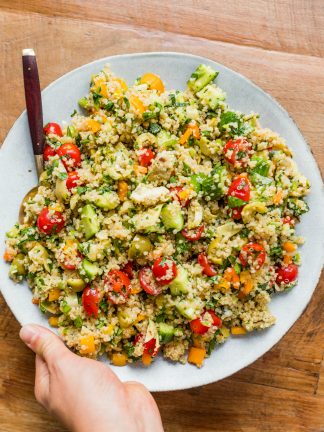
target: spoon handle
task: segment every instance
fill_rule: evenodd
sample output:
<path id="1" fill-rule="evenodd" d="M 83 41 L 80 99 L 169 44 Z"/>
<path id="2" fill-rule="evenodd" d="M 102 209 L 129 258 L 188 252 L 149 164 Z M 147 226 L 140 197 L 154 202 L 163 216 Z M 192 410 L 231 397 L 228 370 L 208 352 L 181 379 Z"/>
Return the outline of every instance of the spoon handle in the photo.
<path id="1" fill-rule="evenodd" d="M 26 105 L 31 139 L 32 140 L 33 150 L 35 157 L 37 172 L 39 176 L 43 170 L 43 153 L 44 147 L 43 118 L 41 94 L 40 88 L 39 77 L 35 53 L 33 49 L 24 49 L 22 52 L 23 74 L 24 78 L 24 84 Z"/>

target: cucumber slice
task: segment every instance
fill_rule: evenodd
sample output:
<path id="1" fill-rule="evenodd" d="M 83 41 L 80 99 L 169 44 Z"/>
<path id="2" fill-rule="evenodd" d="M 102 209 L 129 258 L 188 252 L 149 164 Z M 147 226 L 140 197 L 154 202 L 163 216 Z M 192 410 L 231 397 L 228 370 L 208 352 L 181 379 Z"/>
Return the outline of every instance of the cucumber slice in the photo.
<path id="1" fill-rule="evenodd" d="M 177 275 L 175 279 L 169 284 L 170 290 L 172 295 L 177 295 L 186 294 L 189 292 L 190 288 L 190 283 L 189 281 L 187 272 L 183 267 L 177 266 Z"/>
<path id="2" fill-rule="evenodd" d="M 197 300 L 191 299 L 185 299 L 187 300 L 183 300 L 176 303 L 176 308 L 181 315 L 189 320 L 192 320 L 200 316 L 201 308 L 201 304 L 196 301 Z"/>
<path id="3" fill-rule="evenodd" d="M 67 281 L 67 285 L 75 292 L 79 292 L 83 290 L 85 288 L 86 284 L 84 280 L 80 278 L 69 278 Z"/>
<path id="4" fill-rule="evenodd" d="M 166 229 L 171 229 L 175 231 L 176 232 L 178 232 L 182 230 L 184 225 L 184 220 L 180 205 L 178 202 L 174 201 L 174 202 L 167 204 L 162 208 L 161 215 L 161 219 Z"/>
<path id="5" fill-rule="evenodd" d="M 79 270 L 81 276 L 86 280 L 90 281 L 94 279 L 97 275 L 98 274 L 100 269 L 99 268 L 97 265 L 91 262 L 86 259 L 84 259 L 81 264 L 81 266 Z"/>
<path id="6" fill-rule="evenodd" d="M 100 229 L 100 226 L 97 214 L 93 206 L 89 204 L 87 204 L 82 208 L 81 213 L 81 220 L 80 227 L 84 234 L 87 240 L 94 236 Z"/>
<path id="7" fill-rule="evenodd" d="M 171 325 L 161 322 L 158 326 L 158 331 L 160 338 L 160 342 L 163 343 L 167 343 L 171 341 L 173 339 L 175 331 L 175 328 Z"/>
<path id="8" fill-rule="evenodd" d="M 195 93 L 199 91 L 208 84 L 216 78 L 219 72 L 214 71 L 211 67 L 203 64 L 202 64 L 197 67 L 197 68 L 192 74 L 190 78 L 187 83 L 188 88 Z"/>

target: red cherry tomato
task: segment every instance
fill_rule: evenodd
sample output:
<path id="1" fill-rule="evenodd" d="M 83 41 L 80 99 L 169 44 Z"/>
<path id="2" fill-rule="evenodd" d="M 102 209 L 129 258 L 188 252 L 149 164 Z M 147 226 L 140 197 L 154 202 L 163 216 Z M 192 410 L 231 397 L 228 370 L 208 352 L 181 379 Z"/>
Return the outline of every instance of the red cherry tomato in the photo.
<path id="1" fill-rule="evenodd" d="M 141 287 L 143 288 L 145 292 L 149 294 L 154 296 L 159 295 L 162 291 L 162 286 L 158 284 L 153 275 L 151 268 L 147 266 L 142 268 L 139 273 L 139 279 Z"/>
<path id="2" fill-rule="evenodd" d="M 43 129 L 45 135 L 54 134 L 59 136 L 60 137 L 64 136 L 63 135 L 62 130 L 59 124 L 52 122 L 50 122 L 45 125 Z"/>
<path id="3" fill-rule="evenodd" d="M 175 196 L 181 205 L 183 207 L 187 207 L 190 201 L 190 199 L 189 198 L 185 199 L 181 199 L 181 197 L 179 194 L 179 192 L 183 191 L 183 187 L 179 186 L 174 186 L 176 187 L 171 187 L 169 190 L 171 194 Z"/>
<path id="4" fill-rule="evenodd" d="M 155 155 L 153 151 L 151 149 L 147 148 L 144 148 L 140 150 L 139 151 L 138 159 L 141 166 L 147 167 L 151 165 L 152 161 L 155 157 Z"/>
<path id="5" fill-rule="evenodd" d="M 81 262 L 83 258 L 83 256 L 78 250 L 78 242 L 74 240 L 68 239 L 60 252 L 58 260 L 60 261 L 60 264 L 64 269 L 69 270 L 74 270 L 78 267 Z"/>
<path id="6" fill-rule="evenodd" d="M 126 263 L 122 270 L 129 278 L 129 279 L 133 279 L 134 278 L 134 274 L 133 263 L 130 261 Z"/>
<path id="7" fill-rule="evenodd" d="M 177 268 L 175 263 L 172 259 L 164 257 L 159 257 L 161 258 L 156 259 L 153 265 L 152 270 L 154 276 L 157 281 L 160 285 L 167 285 L 176 277 L 177 273 Z"/>
<path id="8" fill-rule="evenodd" d="M 220 328 L 222 325 L 222 320 L 211 310 L 206 310 L 202 312 L 201 316 L 191 321 L 190 322 L 190 327 L 193 333 L 200 334 L 204 334 L 208 331 L 210 327 L 214 326 Z M 213 322 L 210 322 L 210 318 L 211 320 Z"/>
<path id="9" fill-rule="evenodd" d="M 90 288 L 92 287 L 88 286 L 83 290 L 82 297 L 82 304 L 85 311 L 87 315 L 92 316 L 96 318 L 98 316 L 99 306 L 99 292 L 94 288 Z"/>
<path id="10" fill-rule="evenodd" d="M 255 243 L 248 243 L 242 247 L 239 257 L 239 259 L 240 263 L 244 266 L 250 265 L 256 269 L 260 269 L 264 263 L 266 257 L 266 253 L 263 246 L 259 244 Z"/>
<path id="11" fill-rule="evenodd" d="M 44 161 L 48 161 L 50 157 L 52 157 L 56 155 L 56 150 L 52 147 L 50 145 L 46 145 L 44 149 L 43 154 Z"/>
<path id="12" fill-rule="evenodd" d="M 298 267 L 294 264 L 289 264 L 288 266 L 280 267 L 277 271 L 276 283 L 279 285 L 282 283 L 287 284 L 289 284 L 297 279 L 298 275 Z"/>
<path id="13" fill-rule="evenodd" d="M 228 193 L 229 198 L 230 196 L 238 198 L 243 201 L 248 202 L 250 199 L 250 186 L 249 182 L 246 177 L 237 177 L 232 183 L 229 188 Z"/>
<path id="14" fill-rule="evenodd" d="M 158 352 L 158 350 L 156 346 L 156 340 L 157 339 L 153 338 L 143 344 L 143 348 L 144 348 L 143 352 L 146 354 L 148 354 L 154 357 Z"/>
<path id="15" fill-rule="evenodd" d="M 127 274 L 122 271 L 118 270 L 111 270 L 108 274 L 104 282 L 107 293 L 107 297 L 110 302 L 114 304 L 120 304 L 125 303 L 131 291 L 130 283 L 131 284 L 130 280 L 127 275 Z"/>
<path id="16" fill-rule="evenodd" d="M 64 144 L 57 149 L 57 153 L 60 157 L 67 171 L 71 171 L 75 168 L 81 165 L 81 153 L 79 149 L 75 144 L 69 142 Z"/>
<path id="17" fill-rule="evenodd" d="M 206 256 L 204 253 L 200 253 L 198 256 L 198 262 L 199 264 L 202 268 L 202 272 L 207 276 L 211 277 L 216 275 L 217 274 L 213 267 L 210 265 Z"/>
<path id="18" fill-rule="evenodd" d="M 68 173 L 68 176 L 66 180 L 66 186 L 69 190 L 78 186 L 78 182 L 80 178 L 78 172 L 76 171 L 72 171 Z"/>
<path id="19" fill-rule="evenodd" d="M 204 231 L 204 226 L 202 225 L 200 226 L 194 230 L 190 230 L 184 229 L 181 231 L 181 234 L 189 241 L 198 241 L 201 237 Z"/>
<path id="20" fill-rule="evenodd" d="M 65 222 L 62 212 L 51 210 L 47 207 L 42 210 L 38 216 L 37 220 L 37 224 L 38 230 L 42 233 L 49 235 L 58 233 L 64 228 Z"/>
<path id="21" fill-rule="evenodd" d="M 240 138 L 235 141 L 232 140 L 228 141 L 224 147 L 224 155 L 226 160 L 230 163 L 236 167 L 242 167 L 247 165 L 249 158 L 251 152 L 252 146 L 245 138 Z"/>
<path id="22" fill-rule="evenodd" d="M 230 209 L 229 210 L 229 215 L 235 220 L 240 220 L 242 216 L 243 205 L 242 207 L 238 207 Z"/>

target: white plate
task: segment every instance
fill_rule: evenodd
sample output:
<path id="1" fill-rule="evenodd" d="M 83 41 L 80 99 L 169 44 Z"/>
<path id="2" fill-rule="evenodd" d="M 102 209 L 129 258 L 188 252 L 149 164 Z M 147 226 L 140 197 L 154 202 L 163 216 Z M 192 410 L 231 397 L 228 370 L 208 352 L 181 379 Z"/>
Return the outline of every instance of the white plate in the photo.
<path id="1" fill-rule="evenodd" d="M 77 106 L 77 100 L 88 92 L 90 75 L 99 71 L 106 63 L 110 64 L 113 72 L 122 77 L 130 84 L 139 76 L 148 71 L 154 72 L 160 75 L 167 88 L 183 89 L 189 76 L 201 62 L 208 64 L 220 72 L 216 82 L 227 92 L 230 107 L 247 112 L 253 111 L 261 114 L 261 123 L 282 135 L 294 151 L 296 160 L 302 172 L 311 180 L 312 190 L 307 200 L 311 211 L 303 217 L 297 231 L 306 237 L 306 243 L 301 249 L 303 264 L 300 270 L 299 284 L 289 292 L 275 296 L 270 305 L 271 310 L 277 318 L 277 324 L 265 331 L 252 334 L 242 338 L 232 338 L 222 346 L 218 347 L 200 370 L 189 364 L 183 365 L 171 363 L 160 358 L 149 368 L 130 366 L 122 368 L 114 367 L 116 374 L 123 380 L 136 380 L 142 382 L 152 391 L 184 389 L 217 381 L 230 375 L 250 364 L 270 349 L 287 331 L 299 317 L 307 305 L 318 281 L 323 262 L 324 220 L 323 222 L 324 197 L 322 181 L 318 168 L 310 150 L 294 122 L 283 108 L 272 98 L 244 77 L 220 64 L 204 58 L 178 53 L 149 53 L 115 56 L 98 60 L 74 70 L 55 81 L 42 92 L 44 117 L 44 123 L 51 121 L 60 122 L 69 121 L 70 115 Z M 5 233 L 16 222 L 19 205 L 25 193 L 36 184 L 36 178 L 27 122 L 27 117 L 25 111 L 18 119 L 8 134 L 0 154 L 0 256 L 3 256 Z M 24 324 L 32 322 L 48 326 L 46 318 L 41 314 L 37 307 L 31 304 L 31 293 L 26 285 L 15 285 L 8 277 L 9 266 L 0 259 L 0 280 L 1 290 L 9 306 L 20 323 Z"/>

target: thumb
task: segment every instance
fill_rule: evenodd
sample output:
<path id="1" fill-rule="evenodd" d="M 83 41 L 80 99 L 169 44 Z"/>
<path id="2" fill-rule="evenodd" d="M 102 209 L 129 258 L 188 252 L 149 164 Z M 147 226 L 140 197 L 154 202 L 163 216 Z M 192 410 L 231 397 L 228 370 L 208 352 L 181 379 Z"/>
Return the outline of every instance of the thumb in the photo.
<path id="1" fill-rule="evenodd" d="M 19 335 L 23 342 L 36 354 L 48 363 L 52 362 L 66 354 L 70 352 L 66 347 L 61 339 L 55 334 L 51 331 L 41 326 L 33 324 L 29 324 L 22 327 L 20 331 Z"/>

